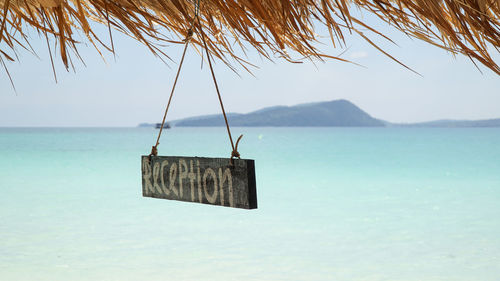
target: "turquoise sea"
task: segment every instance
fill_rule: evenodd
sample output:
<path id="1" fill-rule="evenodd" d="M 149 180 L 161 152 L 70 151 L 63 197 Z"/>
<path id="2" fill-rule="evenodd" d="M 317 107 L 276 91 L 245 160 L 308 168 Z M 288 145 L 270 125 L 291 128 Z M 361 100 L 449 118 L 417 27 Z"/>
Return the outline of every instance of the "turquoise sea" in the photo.
<path id="1" fill-rule="evenodd" d="M 0 128 L 0 280 L 303 280 L 375 281 L 390 280 L 419 281 L 498 281 L 500 277 L 500 129 L 346 128 L 233 128 L 234 137 L 244 133 L 239 150 L 243 157 L 255 159 L 259 208 L 252 211 L 142 197 L 140 156 L 149 152 L 157 133 L 154 129 L 124 128 Z M 225 128 L 216 128 L 175 128 L 164 132 L 159 149 L 160 155 L 226 157 L 231 154 Z"/>

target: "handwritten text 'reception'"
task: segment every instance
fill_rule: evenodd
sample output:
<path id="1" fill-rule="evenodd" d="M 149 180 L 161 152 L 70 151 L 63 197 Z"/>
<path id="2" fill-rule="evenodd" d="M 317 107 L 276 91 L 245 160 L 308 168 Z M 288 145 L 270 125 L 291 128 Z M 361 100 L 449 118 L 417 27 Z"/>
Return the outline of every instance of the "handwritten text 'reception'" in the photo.
<path id="1" fill-rule="evenodd" d="M 240 208 L 253 209 L 257 207 L 255 184 L 254 160 L 237 159 L 233 160 L 233 164 L 226 158 L 177 157 L 173 156 L 152 156 L 150 160 L 148 156 L 142 156 L 142 172 L 143 196 L 224 206 Z"/>

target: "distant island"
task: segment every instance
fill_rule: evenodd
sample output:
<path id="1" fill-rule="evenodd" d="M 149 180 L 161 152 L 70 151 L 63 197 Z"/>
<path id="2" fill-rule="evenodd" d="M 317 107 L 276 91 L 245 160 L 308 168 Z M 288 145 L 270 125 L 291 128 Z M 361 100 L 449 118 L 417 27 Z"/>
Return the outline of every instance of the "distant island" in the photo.
<path id="1" fill-rule="evenodd" d="M 141 123 L 137 126 L 140 127 L 155 127 L 156 129 L 160 129 L 162 127 L 162 123 Z M 163 126 L 164 129 L 170 129 L 171 127 L 170 123 L 169 122 L 165 122 L 165 124 Z"/>
<path id="2" fill-rule="evenodd" d="M 227 114 L 231 126 L 274 127 L 500 127 L 500 119 L 476 120 L 477 121 L 461 120 L 442 120 L 418 123 L 393 123 L 374 118 L 364 111 L 349 101 L 341 99 L 332 101 L 301 104 L 293 106 L 275 106 L 265 108 L 245 114 L 233 113 Z M 182 127 L 198 127 L 221 126 L 225 125 L 224 120 L 221 114 L 213 114 L 193 117 L 176 120 L 168 122 L 171 126 Z M 148 127 L 148 123 L 141 123 L 139 127 Z"/>
<path id="3" fill-rule="evenodd" d="M 400 124 L 392 124 L 393 126 L 414 127 L 434 127 L 438 128 L 441 127 L 458 128 L 463 127 L 461 128 L 470 127 L 500 127 L 500 118 L 495 119 L 477 120 L 439 120 L 427 122 L 418 123 Z"/>

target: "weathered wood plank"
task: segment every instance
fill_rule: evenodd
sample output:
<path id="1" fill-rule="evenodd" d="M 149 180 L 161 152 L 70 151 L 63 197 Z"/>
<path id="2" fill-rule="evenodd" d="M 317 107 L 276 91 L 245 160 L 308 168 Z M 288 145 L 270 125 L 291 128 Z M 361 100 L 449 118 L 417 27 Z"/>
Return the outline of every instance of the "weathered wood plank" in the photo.
<path id="1" fill-rule="evenodd" d="M 142 156 L 142 188 L 144 197 L 149 197 L 200 203 L 247 209 L 257 209 L 257 202 L 254 160 L 244 159 L 234 159 L 231 166 L 229 158 L 180 157 L 176 156 Z"/>

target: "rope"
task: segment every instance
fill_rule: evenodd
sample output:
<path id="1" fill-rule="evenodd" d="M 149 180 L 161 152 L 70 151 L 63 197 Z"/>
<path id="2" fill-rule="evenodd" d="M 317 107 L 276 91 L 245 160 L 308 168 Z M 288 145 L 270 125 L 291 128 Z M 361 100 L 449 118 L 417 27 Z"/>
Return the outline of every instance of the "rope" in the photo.
<path id="1" fill-rule="evenodd" d="M 201 23 L 199 18 L 197 18 L 199 29 L 202 39 L 206 53 L 213 80 L 216 90 L 222 111 L 226 126 L 228 134 L 232 149 L 231 156 L 231 164 L 233 164 L 233 158 L 237 158 L 240 159 L 240 155 L 238 151 L 237 150 L 239 141 L 240 141 L 243 136 L 244 135 L 240 135 L 238 139 L 237 138 L 236 146 L 234 145 L 230 129 L 225 111 L 219 88 L 218 85 L 213 68 L 211 60 L 211 58 L 205 38 L 204 32 L 203 32 Z"/>
<path id="2" fill-rule="evenodd" d="M 161 127 L 160 128 L 156 143 L 152 148 L 151 152 L 149 156 L 158 156 L 158 148 L 159 142 L 170 104 L 173 96 L 180 72 L 182 68 L 187 48 L 189 44 L 191 38 L 193 34 L 193 29 L 195 20 L 197 20 L 199 27 L 199 29 L 207 56 L 208 61 L 214 83 L 223 115 L 232 149 L 230 162 L 233 166 L 233 159 L 236 158 L 240 159 L 240 155 L 238 151 L 238 145 L 243 135 L 240 135 L 237 140 L 235 145 L 233 141 L 230 129 L 224 107 L 220 92 L 211 60 L 211 58 L 202 28 L 201 22 L 198 16 L 200 7 L 200 0 L 198 0 L 195 7 L 195 15 L 191 23 L 191 26 L 188 30 L 187 36 L 184 40 L 185 44 L 183 52 L 181 59 L 170 95 L 164 114 Z"/>
<path id="3" fill-rule="evenodd" d="M 157 139 L 156 144 L 152 148 L 151 152 L 149 156 L 158 156 L 158 151 L 157 147 L 158 147 L 161 135 L 165 122 L 166 118 L 176 86 L 180 72 L 182 68 L 187 48 L 192 37 L 193 33 L 192 29 L 194 25 L 195 19 L 198 18 L 199 8 L 199 0 L 198 1 L 195 7 L 195 14 L 192 20 L 190 28 L 189 27 L 185 40 L 184 38 L 185 43 L 183 53 L 181 59 L 171 91 L 170 95 L 164 114 L 162 122 Z"/>
<path id="4" fill-rule="evenodd" d="M 162 122 L 157 139 L 156 143 L 152 148 L 150 155 L 151 156 L 152 155 L 157 156 L 158 152 L 157 148 L 159 144 L 159 142 L 164 125 L 168 111 L 178 79 L 184 60 L 186 51 L 189 43 L 189 41 L 188 37 L 186 37 L 184 51 L 183 49 L 183 54 L 177 72 L 172 89 L 171 90 L 170 96 L 165 110 Z"/>

